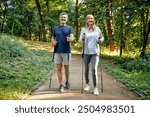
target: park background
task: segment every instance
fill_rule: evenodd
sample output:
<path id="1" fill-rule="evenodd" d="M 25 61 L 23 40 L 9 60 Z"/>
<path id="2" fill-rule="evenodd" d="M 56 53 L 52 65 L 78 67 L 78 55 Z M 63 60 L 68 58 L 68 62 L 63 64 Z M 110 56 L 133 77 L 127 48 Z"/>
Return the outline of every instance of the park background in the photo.
<path id="1" fill-rule="evenodd" d="M 82 46 L 78 42 L 78 40 L 81 29 L 85 24 L 85 18 L 87 14 L 93 14 L 95 18 L 97 27 L 99 26 L 105 38 L 105 40 L 102 46 L 102 55 L 103 61 L 102 66 L 119 81 L 128 86 L 129 89 L 135 92 L 143 99 L 150 99 L 150 39 L 149 35 L 150 29 L 150 1 L 148 0 L 76 0 L 0 0 L 0 99 L 19 99 L 23 95 L 30 95 L 31 92 L 35 90 L 40 83 L 46 81 L 55 71 L 55 66 L 52 61 L 52 48 L 50 43 L 52 32 L 54 26 L 59 25 L 59 14 L 62 12 L 67 12 L 69 16 L 68 26 L 70 25 L 74 28 L 75 41 L 71 44 L 72 48 L 72 52 L 77 54 L 81 54 Z"/>

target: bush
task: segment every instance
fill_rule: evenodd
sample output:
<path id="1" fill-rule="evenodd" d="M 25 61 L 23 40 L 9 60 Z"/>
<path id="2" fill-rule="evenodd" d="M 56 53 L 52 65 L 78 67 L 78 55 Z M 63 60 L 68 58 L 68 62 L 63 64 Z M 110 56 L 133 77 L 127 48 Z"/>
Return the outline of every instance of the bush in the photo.
<path id="1" fill-rule="evenodd" d="M 50 78 L 50 76 L 49 76 L 54 70 L 54 65 L 51 61 L 52 59 L 52 55 L 50 52 L 46 51 L 38 50 L 40 51 L 32 51 L 27 48 L 23 43 L 18 40 L 14 39 L 9 38 L 11 37 L 4 36 L 0 36 L 1 37 L 0 40 L 0 99 L 17 99 L 24 94 L 28 94 L 38 86 L 36 85 Z"/>
<path id="2" fill-rule="evenodd" d="M 139 57 L 135 58 L 127 57 L 111 56 L 103 56 L 103 58 L 108 59 L 112 61 L 112 65 L 113 64 L 121 66 L 121 68 L 127 71 L 136 71 L 149 72 L 150 70 L 150 54 L 148 54 L 143 58 Z"/>
<path id="3" fill-rule="evenodd" d="M 22 57 L 28 54 L 28 50 L 26 46 L 25 47 L 21 41 L 19 41 L 11 39 L 9 38 L 11 37 L 5 36 L 0 36 L 0 58 L 16 57 Z"/>
<path id="4" fill-rule="evenodd" d="M 132 58 L 126 57 L 128 58 L 122 57 L 108 57 L 106 56 L 104 57 L 111 61 L 110 62 L 106 61 L 107 64 L 104 64 L 104 65 L 108 72 L 110 72 L 114 76 L 120 81 L 125 84 L 129 87 L 129 89 L 134 91 L 140 95 L 141 99 L 150 99 L 150 72 L 149 74 L 150 68 L 150 54 L 146 54 L 148 55 L 144 58 L 139 58 L 141 57 L 136 58 Z"/>
<path id="5" fill-rule="evenodd" d="M 134 61 L 126 62 L 121 65 L 123 69 L 130 71 L 134 71 L 133 70 L 146 72 L 150 71 L 150 61 L 149 61 L 145 59 L 140 58 L 136 59 L 132 60 Z"/>
<path id="6" fill-rule="evenodd" d="M 11 60 L 6 59 L 0 62 L 0 89 L 2 89 L 0 92 L 0 99 L 17 99 L 23 94 L 25 94 L 32 91 L 33 90 L 38 86 L 36 85 L 50 78 L 50 76 L 49 76 L 54 70 L 54 65 L 51 61 L 52 56 L 51 53 L 43 51 L 36 51 L 29 55 L 31 55 L 32 56 L 22 57 L 16 57 Z"/>

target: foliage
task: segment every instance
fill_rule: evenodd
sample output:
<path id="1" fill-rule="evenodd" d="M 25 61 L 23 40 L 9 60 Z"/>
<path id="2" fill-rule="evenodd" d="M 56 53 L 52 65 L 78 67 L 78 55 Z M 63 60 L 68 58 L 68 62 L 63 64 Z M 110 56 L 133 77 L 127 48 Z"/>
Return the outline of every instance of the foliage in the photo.
<path id="1" fill-rule="evenodd" d="M 145 72 L 149 72 L 150 70 L 150 60 L 143 59 L 141 58 L 137 58 L 139 59 L 135 59 L 134 61 L 127 62 L 123 64 L 122 63 L 122 68 L 129 71 L 134 71 L 135 70 L 141 72 L 139 71 Z"/>
<path id="2" fill-rule="evenodd" d="M 23 43 L 20 41 L 16 41 L 10 38 L 14 37 L 12 35 L 12 37 L 5 35 L 0 35 L 0 58 L 7 57 L 5 58 L 16 57 L 22 57 L 26 55 L 28 51 L 26 46 L 23 46 Z"/>
<path id="3" fill-rule="evenodd" d="M 150 52 L 150 41 L 148 33 L 148 23 L 150 20 L 149 4 L 149 0 L 122 0 L 122 2 L 119 0 L 112 1 L 112 10 L 113 15 L 112 19 L 113 19 L 114 34 L 109 36 L 107 31 L 109 27 L 107 25 L 107 21 L 110 17 L 107 16 L 108 5 L 107 7 L 106 3 L 110 0 L 84 0 L 87 2 L 84 4 L 79 2 L 79 31 L 85 24 L 85 18 L 87 14 L 93 14 L 95 18 L 97 27 L 99 26 L 105 38 L 104 46 L 108 46 L 107 45 L 112 36 L 114 36 L 114 40 L 116 47 L 116 49 L 119 53 L 119 48 L 123 46 L 123 55 L 128 55 L 129 57 L 107 57 L 114 61 L 112 65 L 118 65 L 122 71 L 126 73 L 131 73 L 133 78 L 138 77 L 132 74 L 137 73 L 140 77 L 149 77 L 147 72 L 149 72 L 150 67 L 149 57 L 148 53 Z M 14 35 L 22 37 L 25 37 L 25 39 L 40 40 L 42 31 L 40 27 L 41 25 L 40 19 L 35 1 L 36 0 L 12 0 L 12 7 L 8 7 L 6 2 L 0 3 L 0 32 L 3 33 Z M 60 12 L 64 11 L 68 13 L 69 17 L 68 24 L 74 27 L 74 35 L 76 30 L 75 17 L 75 0 L 40 0 L 41 14 L 44 21 L 47 41 L 49 41 L 52 33 L 52 30 L 55 25 L 59 25 L 59 16 Z M 4 37 L 0 36 L 0 57 L 2 62 L 6 63 L 5 65 L 1 63 L 0 67 L 7 71 L 3 71 L 4 77 L 8 72 L 8 76 L 13 77 L 16 72 L 7 68 L 8 64 L 12 62 L 14 64 L 20 65 L 22 63 L 14 63 L 11 61 L 22 61 L 21 57 L 25 59 L 27 64 L 31 62 L 29 58 L 32 56 L 35 56 L 38 58 L 36 54 L 31 52 L 26 48 L 22 42 L 15 41 L 7 38 L 17 38 L 13 36 L 6 36 Z M 143 48 L 147 55 L 142 59 L 137 57 L 143 49 Z M 75 41 L 72 46 L 77 48 L 77 50 L 81 51 L 82 46 Z M 123 44 L 119 44 L 121 39 L 123 39 Z M 47 8 L 46 1 L 49 3 Z M 33 63 L 33 66 L 36 66 L 36 63 Z M 0 89 L 0 93 L 4 90 Z M 141 75 L 142 73 L 147 75 Z M 146 37 L 148 37 L 146 42 Z M 146 47 L 144 49 L 143 45 Z M 26 66 L 25 64 L 22 65 Z"/>
<path id="4" fill-rule="evenodd" d="M 149 74 L 150 68 L 150 61 L 149 57 L 150 55 L 147 55 L 147 58 L 144 59 L 140 58 L 122 57 L 123 58 L 117 57 L 113 57 L 103 56 L 106 60 L 106 57 L 109 61 L 109 64 L 104 64 L 105 68 L 112 74 L 120 81 L 127 85 L 128 86 L 130 90 L 134 90 L 136 92 L 140 95 L 142 99 L 150 99 L 150 72 Z"/>
<path id="5" fill-rule="evenodd" d="M 144 13 L 145 15 L 143 16 L 146 16 L 146 9 L 147 11 L 149 9 L 149 5 L 148 0 L 139 0 L 135 1 L 131 0 L 123 0 L 122 4 L 120 0 L 115 0 L 117 1 L 112 1 L 112 6 L 113 18 L 112 16 L 114 27 L 114 40 L 117 47 L 118 49 L 120 45 L 120 41 L 122 34 L 122 29 L 123 31 L 123 47 L 124 51 L 134 51 L 137 47 L 140 51 L 141 50 L 143 39 L 142 29 L 143 25 L 145 25 L 147 30 L 148 23 L 143 24 L 141 14 Z M 13 0 L 11 4 L 13 4 L 11 8 L 6 7 L 6 14 L 4 9 L 6 4 L 0 4 L 0 28 L 2 32 L 9 34 L 18 35 L 16 36 L 26 37 L 26 39 L 40 40 L 41 37 L 40 34 L 42 31 L 40 27 L 41 25 L 40 19 L 35 1 L 36 0 Z M 76 8 L 75 4 L 75 0 L 43 0 L 45 1 L 39 0 L 40 1 L 41 11 L 45 26 L 47 41 L 49 41 L 52 33 L 52 29 L 57 25 L 59 24 L 59 16 L 60 12 L 64 11 L 68 13 L 69 17 L 69 19 L 68 24 L 74 27 L 74 32 L 76 31 L 75 26 L 76 28 L 75 19 L 75 8 Z M 101 29 L 104 36 L 107 40 L 107 44 L 112 36 L 111 34 L 108 38 L 107 29 L 108 29 L 107 24 L 107 20 L 110 18 L 106 16 L 107 7 L 106 2 L 108 2 L 108 0 L 85 0 L 85 3 L 81 3 L 80 0 L 79 1 L 79 10 L 78 8 L 79 14 L 79 32 L 81 29 L 85 24 L 85 18 L 87 14 L 93 14 L 95 17 L 96 23 Z M 145 20 L 149 21 L 150 16 L 149 18 L 148 16 Z M 121 24 L 123 21 L 123 27 Z M 148 40 L 147 45 L 147 47 L 149 42 Z M 2 29 L 2 25 L 3 27 L 5 29 Z M 48 1 L 48 5 L 46 4 Z M 121 5 L 123 6 L 121 9 Z"/>
<path id="6" fill-rule="evenodd" d="M 9 39 L 4 37 L 5 39 L 5 44 L 2 46 L 6 48 L 10 45 L 9 50 L 10 48 L 12 49 L 11 52 L 13 53 L 18 52 L 21 54 L 15 54 L 15 56 L 7 56 L 9 55 L 9 51 L 7 49 L 2 52 L 6 54 L 4 54 L 0 57 L 3 57 L 0 62 L 0 99 L 19 99 L 23 94 L 27 94 L 29 93 L 36 88 L 39 83 L 43 82 L 48 79 L 49 79 L 50 76 L 49 75 L 53 72 L 54 68 L 54 64 L 51 62 L 52 56 L 52 54 L 48 52 L 43 50 L 33 51 L 26 49 L 21 51 L 20 49 L 22 48 L 26 48 L 26 47 L 16 40 L 11 39 L 10 41 Z M 4 41 L 4 39 L 0 39 L 0 43 Z M 15 48 L 11 47 L 10 44 L 11 43 L 14 47 L 15 45 Z"/>

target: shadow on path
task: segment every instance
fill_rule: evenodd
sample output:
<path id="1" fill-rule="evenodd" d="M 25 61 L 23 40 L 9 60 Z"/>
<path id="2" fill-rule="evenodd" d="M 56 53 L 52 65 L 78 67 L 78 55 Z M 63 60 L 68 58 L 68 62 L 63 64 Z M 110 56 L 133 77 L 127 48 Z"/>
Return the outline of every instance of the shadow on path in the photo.
<path id="1" fill-rule="evenodd" d="M 58 86 L 59 86 L 56 73 L 53 74 L 52 79 L 51 85 L 51 89 L 49 89 L 49 80 L 40 86 L 38 88 L 36 91 L 32 92 L 31 96 L 27 99 L 32 100 L 135 100 L 139 99 L 139 95 L 138 97 L 134 92 L 130 91 L 129 90 L 125 85 L 120 82 L 119 82 L 104 70 L 102 70 L 103 78 L 103 82 L 104 90 L 102 94 L 101 92 L 99 96 L 97 96 L 93 95 L 92 90 L 93 92 L 93 87 L 91 73 L 89 74 L 90 80 L 90 84 L 91 88 L 90 92 L 81 93 L 82 83 L 82 61 L 81 56 L 77 55 L 73 55 L 72 58 L 72 62 L 70 66 L 70 77 L 71 89 L 68 91 L 64 90 L 66 91 L 64 93 L 60 93 L 58 90 Z M 100 72 L 100 68 L 98 68 L 98 75 L 99 77 L 98 88 L 101 89 L 100 78 L 101 74 Z M 65 78 L 63 75 L 63 79 L 65 83 Z M 84 87 L 85 85 L 85 81 L 83 81 L 84 83 Z M 64 75 L 64 70 L 63 73 Z"/>

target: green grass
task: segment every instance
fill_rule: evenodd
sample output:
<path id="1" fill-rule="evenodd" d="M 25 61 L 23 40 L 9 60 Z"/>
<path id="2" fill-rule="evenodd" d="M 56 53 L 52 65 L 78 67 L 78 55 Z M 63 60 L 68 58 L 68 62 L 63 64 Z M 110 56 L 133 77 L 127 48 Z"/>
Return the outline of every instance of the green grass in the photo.
<path id="1" fill-rule="evenodd" d="M 129 89 L 134 91 L 141 96 L 141 99 L 150 99 L 150 81 L 149 64 L 150 64 L 149 60 L 145 60 L 145 59 L 138 58 L 122 57 L 123 58 L 117 57 L 113 57 L 105 56 L 105 62 L 107 59 L 107 63 L 103 64 L 103 65 L 107 70 L 110 73 L 114 75 L 117 79 L 123 83 L 128 86 Z"/>
<path id="2" fill-rule="evenodd" d="M 117 79 L 121 82 L 128 86 L 129 89 L 136 92 L 140 97 L 141 95 L 141 99 L 150 99 L 150 50 L 149 52 L 150 44 L 147 48 L 147 52 L 146 50 L 147 55 L 143 59 L 139 57 L 139 49 L 134 48 L 134 50 L 127 51 L 125 52 L 124 50 L 122 57 L 117 56 L 119 55 L 118 50 L 116 53 L 112 52 L 110 52 L 103 44 L 102 49 L 102 66 L 106 68 L 106 70 L 110 73 Z M 73 47 L 74 48 L 80 51 L 82 51 L 81 48 L 82 48 L 80 44 L 74 44 Z"/>
<path id="3" fill-rule="evenodd" d="M 50 76 L 54 70 L 54 65 L 51 61 L 52 59 L 52 55 L 50 52 L 43 50 L 34 50 L 34 51 L 27 49 L 29 48 L 25 46 L 24 43 L 19 41 L 15 39 L 13 39 L 8 36 L 2 36 L 4 35 L 0 36 L 0 47 L 5 49 L 2 50 L 1 48 L 1 52 L 0 57 L 1 58 L 0 65 L 0 99 L 21 99 L 19 98 L 23 95 L 27 95 L 32 91 L 36 89 L 37 85 L 49 79 L 51 77 Z"/>
<path id="4" fill-rule="evenodd" d="M 0 99 L 19 99 L 23 95 L 28 95 L 31 91 L 35 90 L 38 84 L 47 80 L 50 78 L 50 74 L 54 71 L 54 64 L 51 62 L 52 58 L 52 54 L 47 51 L 47 49 L 50 49 L 49 44 L 41 43 L 36 44 L 32 43 L 27 47 L 25 43 L 20 40 L 24 40 L 23 39 L 13 36 L 4 35 L 0 35 Z M 150 55 L 147 55 L 146 58 L 142 59 L 134 56 L 135 57 L 127 56 L 123 57 L 113 56 L 108 56 L 107 51 L 103 46 L 103 65 L 107 70 L 109 72 L 114 76 L 120 81 L 128 86 L 130 90 L 132 90 L 139 93 L 141 97 L 141 99 L 150 99 L 150 72 L 149 74 L 150 68 Z M 73 49 L 78 51 L 81 52 L 81 45 L 77 43 L 73 45 L 72 44 Z M 33 50 L 28 48 L 32 48 L 33 46 Z M 42 50 L 39 49 L 41 48 Z"/>

